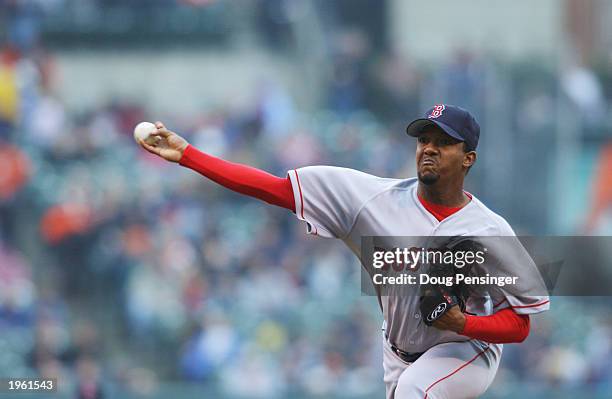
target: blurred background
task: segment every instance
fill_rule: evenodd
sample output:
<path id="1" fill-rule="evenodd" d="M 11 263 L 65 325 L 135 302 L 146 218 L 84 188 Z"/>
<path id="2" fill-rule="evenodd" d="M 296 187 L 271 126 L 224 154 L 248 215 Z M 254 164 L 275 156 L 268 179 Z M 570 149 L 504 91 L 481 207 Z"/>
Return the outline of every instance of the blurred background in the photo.
<path id="1" fill-rule="evenodd" d="M 388 177 L 413 177 L 415 142 L 404 135 L 404 126 L 434 103 L 453 103 L 472 110 L 483 128 L 478 161 L 468 177 L 468 189 L 508 220 L 520 235 L 611 235 L 612 225 L 612 3 L 604 0 L 475 1 L 349 0 L 0 0 L 0 377 L 51 376 L 59 378 L 61 398 L 383 398 L 380 314 L 376 299 L 359 295 L 359 263 L 340 242 L 306 237 L 304 227 L 288 212 L 222 189 L 193 172 L 159 160 L 137 148 L 132 138 L 133 125 L 143 120 L 161 120 L 206 152 L 283 176 L 288 169 L 315 164 L 345 166 Z M 532 332 L 525 344 L 505 346 L 501 368 L 486 398 L 608 398 L 612 396 L 612 323 L 610 298 L 556 298 L 549 312 L 532 318 Z"/>

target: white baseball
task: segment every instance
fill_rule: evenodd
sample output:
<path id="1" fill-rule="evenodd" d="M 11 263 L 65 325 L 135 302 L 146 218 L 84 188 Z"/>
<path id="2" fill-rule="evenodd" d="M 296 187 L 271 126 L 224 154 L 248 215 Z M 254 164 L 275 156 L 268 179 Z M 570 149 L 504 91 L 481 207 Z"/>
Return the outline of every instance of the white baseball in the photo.
<path id="1" fill-rule="evenodd" d="M 146 143 L 151 145 L 155 143 L 159 139 L 155 136 L 149 136 L 158 129 L 156 127 L 152 122 L 140 122 L 134 129 L 134 139 L 138 142 L 139 139 L 143 140 Z"/>

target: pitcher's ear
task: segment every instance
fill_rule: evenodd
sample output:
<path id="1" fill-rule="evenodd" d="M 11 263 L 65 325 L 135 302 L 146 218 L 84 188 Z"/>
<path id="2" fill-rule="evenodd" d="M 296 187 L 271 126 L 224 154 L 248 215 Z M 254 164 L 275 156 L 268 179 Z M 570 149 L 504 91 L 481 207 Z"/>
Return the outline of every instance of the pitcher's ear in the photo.
<path id="1" fill-rule="evenodd" d="M 465 153 L 464 158 L 463 165 L 468 168 L 469 168 L 474 165 L 477 159 L 477 155 L 475 151 L 470 151 Z"/>

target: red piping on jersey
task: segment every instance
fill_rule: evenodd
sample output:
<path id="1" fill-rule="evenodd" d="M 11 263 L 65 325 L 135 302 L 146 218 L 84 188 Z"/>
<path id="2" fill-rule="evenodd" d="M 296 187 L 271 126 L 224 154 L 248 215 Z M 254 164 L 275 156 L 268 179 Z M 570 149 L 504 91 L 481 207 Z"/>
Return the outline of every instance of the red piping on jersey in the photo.
<path id="1" fill-rule="evenodd" d="M 529 305 L 515 306 L 511 306 L 509 307 L 513 309 L 520 308 L 526 308 L 535 307 L 539 306 L 544 305 L 550 302 L 551 301 L 547 300 L 545 301 L 540 303 Z"/>
<path id="2" fill-rule="evenodd" d="M 301 212 L 301 218 L 304 219 L 304 204 L 302 191 L 298 173 L 297 174 L 297 170 L 294 170 L 296 176 L 296 180 L 298 184 L 299 194 L 300 194 Z"/>
<path id="3" fill-rule="evenodd" d="M 299 194 L 300 194 L 301 210 L 301 217 L 304 221 L 305 220 L 304 215 L 304 204 L 302 192 L 301 185 L 297 171 L 298 170 L 294 170 L 296 176 L 296 180 L 298 184 Z M 314 235 L 318 235 L 316 225 L 308 223 L 315 228 Z"/>
<path id="4" fill-rule="evenodd" d="M 497 304 L 492 307 L 495 308 L 496 308 L 506 302 L 507 302 L 507 298 L 505 298 Z"/>
<path id="5" fill-rule="evenodd" d="M 526 308 L 535 307 L 539 306 L 544 305 L 550 302 L 550 300 L 546 300 L 546 301 L 540 303 L 529 305 L 521 305 L 513 306 L 509 304 L 508 303 L 508 307 L 504 308 L 505 309 Z M 496 305 L 494 305 L 494 309 L 495 308 L 501 305 L 506 302 L 507 302 L 507 299 L 504 299 Z"/>
<path id="6" fill-rule="evenodd" d="M 506 309 L 515 309 L 532 308 L 536 308 L 534 307 L 545 305 L 550 302 L 550 300 L 538 303 L 534 303 L 533 305 L 521 305 L 513 306 L 509 304 L 508 303 L 508 307 L 503 308 Z M 493 306 L 493 310 L 494 309 L 500 305 L 508 301 L 504 300 L 497 304 L 498 305 Z"/>
<path id="7" fill-rule="evenodd" d="M 180 164 L 197 172 L 223 186 L 239 193 L 247 195 L 296 212 L 295 200 L 290 179 L 277 177 L 261 170 L 245 165 L 229 162 L 202 152 L 188 144 L 179 162 Z"/>
<path id="8" fill-rule="evenodd" d="M 427 399 L 429 390 L 438 383 L 450 377 L 465 367 L 470 364 L 489 349 L 489 347 L 487 347 L 481 351 L 470 360 L 459 367 L 449 374 L 442 378 L 441 378 L 433 383 L 425 390 L 425 394 L 424 399 Z"/>

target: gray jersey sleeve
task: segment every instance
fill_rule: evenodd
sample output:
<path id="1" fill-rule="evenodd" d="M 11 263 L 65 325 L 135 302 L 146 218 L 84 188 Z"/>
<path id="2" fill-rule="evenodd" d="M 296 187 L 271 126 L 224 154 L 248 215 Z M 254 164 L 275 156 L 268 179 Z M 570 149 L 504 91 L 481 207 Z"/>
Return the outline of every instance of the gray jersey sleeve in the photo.
<path id="1" fill-rule="evenodd" d="M 491 293 L 494 312 L 507 308 L 512 308 L 517 314 L 533 314 L 550 310 L 550 301 L 545 284 L 531 256 L 523 246 L 508 223 L 500 217 L 498 221 L 499 229 L 499 235 L 490 239 L 488 248 L 501 255 L 494 275 L 518 277 L 517 284 L 498 288 Z M 494 248 L 498 246 L 499 250 Z"/>
<path id="2" fill-rule="evenodd" d="M 351 169 L 328 166 L 310 166 L 289 171 L 288 174 L 291 180 L 296 206 L 296 216 L 307 223 L 307 233 L 329 238 L 343 238 L 347 236 L 361 208 L 368 200 L 384 190 L 392 179 L 385 179 Z"/>

